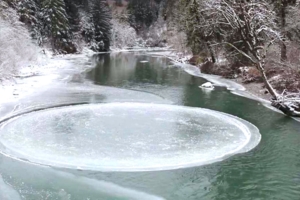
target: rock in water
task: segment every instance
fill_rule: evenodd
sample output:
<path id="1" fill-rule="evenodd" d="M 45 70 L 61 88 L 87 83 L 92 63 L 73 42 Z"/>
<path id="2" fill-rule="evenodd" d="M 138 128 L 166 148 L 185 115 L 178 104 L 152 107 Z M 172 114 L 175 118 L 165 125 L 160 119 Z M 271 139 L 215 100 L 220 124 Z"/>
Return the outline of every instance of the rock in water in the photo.
<path id="1" fill-rule="evenodd" d="M 148 63 L 150 61 L 144 60 L 142 61 L 139 62 L 141 63 Z"/>
<path id="2" fill-rule="evenodd" d="M 207 82 L 203 84 L 199 87 L 201 88 L 208 89 L 214 89 L 214 86 L 211 82 Z"/>

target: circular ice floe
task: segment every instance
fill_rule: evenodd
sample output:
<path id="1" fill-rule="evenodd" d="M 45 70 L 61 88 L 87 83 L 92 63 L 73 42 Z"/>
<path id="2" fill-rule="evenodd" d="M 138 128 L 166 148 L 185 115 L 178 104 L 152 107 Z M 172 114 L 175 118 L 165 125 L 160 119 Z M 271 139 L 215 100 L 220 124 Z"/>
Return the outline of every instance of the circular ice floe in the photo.
<path id="1" fill-rule="evenodd" d="M 202 165 L 222 160 L 237 153 L 247 152 L 256 146 L 259 142 L 261 137 L 257 128 L 246 121 L 230 115 L 205 109 L 170 105 L 135 103 L 108 103 L 63 107 L 43 110 L 16 117 L 2 124 L 0 135 L 1 149 L 2 153 L 15 158 L 26 160 L 35 163 L 60 167 L 88 170 L 111 171 L 149 171 L 182 168 Z"/>

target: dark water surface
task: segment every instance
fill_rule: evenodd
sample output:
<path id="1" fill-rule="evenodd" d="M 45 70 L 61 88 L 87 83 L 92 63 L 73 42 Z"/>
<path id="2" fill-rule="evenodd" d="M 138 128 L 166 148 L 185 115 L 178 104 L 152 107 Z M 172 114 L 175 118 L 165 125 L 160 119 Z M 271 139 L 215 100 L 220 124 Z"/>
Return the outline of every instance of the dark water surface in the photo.
<path id="1" fill-rule="evenodd" d="M 165 57 L 150 56 L 142 52 L 101 54 L 92 57 L 97 66 L 84 74 L 88 82 L 92 83 L 89 87 L 98 89 L 86 91 L 80 89 L 82 83 L 66 83 L 66 89 L 59 86 L 44 90 L 44 98 L 55 105 L 56 101 L 60 103 L 85 102 L 115 102 L 119 100 L 124 101 L 160 101 L 177 105 L 206 108 L 234 115 L 250 122 L 259 128 L 262 138 L 260 144 L 254 149 L 247 153 L 235 155 L 223 161 L 208 165 L 196 167 L 171 170 L 140 172 L 104 172 L 63 169 L 54 169 L 8 158 L 4 156 L 0 157 L 0 193 L 5 191 L 11 196 L 6 199 L 16 199 L 14 191 L 20 194 L 20 199 L 36 200 L 41 199 L 74 199 L 78 200 L 89 199 L 153 199 L 184 200 L 280 200 L 300 200 L 300 123 L 273 111 L 256 101 L 232 94 L 227 89 L 219 87 L 209 92 L 197 87 L 206 81 L 202 78 L 191 76 L 180 67 L 173 66 Z M 43 107 L 45 100 L 39 100 L 35 99 L 36 105 Z M 33 99 L 26 99 L 20 106 L 31 103 Z M 4 183 L 1 191 L 1 182 L 2 178 Z M 125 191 L 120 187 L 131 188 Z M 104 86 L 112 87 L 110 91 Z M 117 91 L 117 87 L 125 90 Z M 156 196 L 146 196 L 150 194 Z"/>

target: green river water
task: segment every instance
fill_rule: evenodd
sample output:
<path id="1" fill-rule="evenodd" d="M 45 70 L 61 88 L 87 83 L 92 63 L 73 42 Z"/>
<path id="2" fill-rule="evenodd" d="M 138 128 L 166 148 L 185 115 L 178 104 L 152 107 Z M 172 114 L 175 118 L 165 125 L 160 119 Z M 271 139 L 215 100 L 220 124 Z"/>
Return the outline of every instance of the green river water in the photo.
<path id="1" fill-rule="evenodd" d="M 93 99 L 93 102 L 115 102 L 119 99 L 139 99 L 137 94 L 146 95 L 143 99 L 148 99 L 147 95 L 174 105 L 205 108 L 223 112 L 239 117 L 253 124 L 259 129 L 261 136 L 261 141 L 254 149 L 248 152 L 232 156 L 222 161 L 202 166 L 194 167 L 164 170 L 120 172 L 103 172 L 95 170 L 69 169 L 32 164 L 25 159 L 20 160 L 0 155 L 0 193 L 1 200 L 12 200 L 17 199 L 38 200 L 43 199 L 52 200 L 56 199 L 61 200 L 71 199 L 78 200 L 135 199 L 201 200 L 300 200 L 300 123 L 290 118 L 266 108 L 261 102 L 233 94 L 224 87 L 217 87 L 212 91 L 205 91 L 198 87 L 207 81 L 202 78 L 190 75 L 179 66 L 174 66 L 167 58 L 147 54 L 143 52 L 124 52 L 122 53 L 100 54 L 93 57 L 94 68 L 83 73 L 85 83 L 63 83 L 71 88 L 85 86 L 106 88 L 106 94 L 95 94 L 67 90 L 59 86 L 44 90 L 39 100 L 26 99 L 22 103 L 29 105 L 34 101 L 48 101 L 55 102 L 57 98 L 66 102 L 75 101 L 84 101 Z M 120 94 L 109 92 L 107 88 L 133 92 Z M 145 131 L 152 128 L 148 126 Z M 38 139 L 35 143 L 38 147 Z M 27 127 L 30 131 L 32 127 Z"/>

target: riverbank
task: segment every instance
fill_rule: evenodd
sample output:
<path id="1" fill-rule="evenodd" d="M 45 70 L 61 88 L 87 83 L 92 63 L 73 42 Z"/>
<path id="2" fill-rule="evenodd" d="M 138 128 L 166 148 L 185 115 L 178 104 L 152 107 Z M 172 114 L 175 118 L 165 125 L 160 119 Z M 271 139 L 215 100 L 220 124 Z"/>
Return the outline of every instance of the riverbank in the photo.
<path id="1" fill-rule="evenodd" d="M 237 74 L 235 78 L 232 74 L 231 78 L 227 78 L 230 76 L 227 76 L 221 73 L 219 69 L 211 69 L 206 73 L 205 74 L 206 70 L 201 70 L 201 65 L 195 65 L 194 63 L 190 63 L 192 56 L 190 55 L 182 56 L 182 54 L 170 53 L 172 54 L 166 55 L 164 53 L 164 57 L 165 56 L 172 60 L 175 64 L 180 64 L 178 65 L 185 64 L 195 67 L 195 69 L 186 69 L 187 73 L 189 73 L 196 76 L 200 76 L 208 81 L 212 82 L 217 85 L 227 87 L 227 89 L 231 90 L 235 90 L 244 91 L 244 89 L 247 94 L 248 93 L 246 96 L 253 99 L 258 99 L 256 100 L 262 99 L 270 103 L 271 96 L 264 87 L 263 83 L 259 82 L 253 82 L 245 83 L 242 77 L 239 77 Z M 227 75 L 228 73 L 229 72 L 225 72 Z M 223 68 L 223 73 L 224 73 L 224 69 Z M 210 73 L 213 72 L 215 73 Z M 239 87 L 237 86 L 240 85 Z"/>
<path id="2" fill-rule="evenodd" d="M 291 105 L 287 103 L 283 105 L 289 107 L 280 107 L 271 105 L 272 100 L 272 96 L 269 92 L 265 85 L 261 74 L 255 66 L 242 66 L 238 64 L 231 64 L 227 62 L 219 63 L 212 63 L 210 60 L 205 62 L 194 66 L 203 74 L 208 74 L 218 76 L 224 78 L 222 79 L 233 81 L 243 86 L 247 92 L 236 91 L 232 93 L 256 100 L 260 101 L 266 106 L 271 109 L 282 114 L 290 116 L 294 116 L 293 118 L 298 121 L 300 120 L 298 116 L 299 108 L 296 101 L 292 100 L 296 103 Z M 300 73 L 295 68 L 289 67 L 284 67 L 277 65 L 270 65 L 270 63 L 264 67 L 265 74 L 268 78 L 268 81 L 272 86 L 274 90 L 278 94 L 284 98 L 289 95 L 292 95 L 296 98 L 298 98 L 300 90 Z M 189 61 L 189 62 L 193 61 L 193 56 Z M 292 114 L 288 113 L 291 112 Z"/>
<path id="3" fill-rule="evenodd" d="M 14 75 L 9 78 L 4 79 L 0 79 L 0 103 L 5 103 L 9 102 L 16 101 L 26 96 L 31 94 L 40 88 L 46 87 L 58 79 L 66 79 L 69 77 L 65 77 L 59 73 L 65 71 L 72 70 L 76 70 L 72 62 L 75 60 L 78 64 L 79 67 L 84 66 L 82 69 L 78 69 L 79 71 L 90 65 L 87 65 L 89 59 L 95 52 L 88 49 L 84 49 L 81 54 L 76 54 L 60 55 L 52 56 L 50 52 L 46 52 L 44 55 L 40 55 L 39 61 L 27 65 L 19 69 Z"/>
<path id="4" fill-rule="evenodd" d="M 39 57 L 41 61 L 28 64 L 24 66 L 17 70 L 14 74 L 9 77 L 7 77 L 0 79 L 0 95 L 1 93 L 0 103 L 4 103 L 14 101 L 16 101 L 24 96 L 29 94 L 33 92 L 36 88 L 42 87 L 50 83 L 55 75 L 49 76 L 50 75 L 44 76 L 52 71 L 57 68 L 62 67 L 62 64 L 58 64 L 53 58 L 49 56 L 44 55 Z"/>
<path id="5" fill-rule="evenodd" d="M 241 64 L 232 64 L 228 62 L 218 63 L 213 63 L 208 61 L 203 63 L 196 65 L 200 69 L 202 73 L 208 74 L 212 74 L 221 76 L 227 79 L 230 79 L 241 84 L 251 92 L 260 97 L 269 100 L 271 96 L 268 91 L 265 87 L 260 73 L 256 67 L 251 65 L 246 66 Z M 291 66 L 283 66 L 283 63 L 277 63 L 270 61 L 268 61 L 264 68 L 267 77 L 269 82 L 277 92 L 279 95 L 284 91 L 298 93 L 300 86 L 300 75 L 299 71 Z M 193 58 L 189 60 L 193 62 Z"/>
<path id="6" fill-rule="evenodd" d="M 231 80 L 236 82 L 244 87 L 245 87 L 246 91 L 252 95 L 253 96 L 258 98 L 263 99 L 270 102 L 271 96 L 266 90 L 263 85 L 262 83 L 254 83 L 256 82 L 250 83 L 243 83 L 243 80 L 240 78 L 234 78 L 236 79 L 231 79 Z"/>
<path id="7" fill-rule="evenodd" d="M 43 63 L 39 65 L 33 65 L 22 68 L 18 74 L 10 79 L 2 81 L 0 87 L 0 95 L 1 93 L 0 103 L 3 102 L 16 101 L 24 96 L 29 94 L 40 88 L 44 87 L 52 83 L 54 80 L 59 78 L 59 70 L 67 70 L 73 67 L 71 59 L 81 58 L 83 63 L 89 62 L 87 58 L 96 53 L 90 50 L 85 49 L 82 54 L 75 54 L 52 56 L 45 57 Z M 187 67 L 185 70 L 189 74 L 201 77 L 219 86 L 223 86 L 237 94 L 269 104 L 270 102 L 271 95 L 267 93 L 265 88 L 263 87 L 263 83 L 255 82 L 245 83 L 244 79 L 239 76 L 235 78 L 227 78 L 223 76 L 215 75 L 210 75 L 207 73 L 200 72 L 200 66 L 188 65 L 192 68 Z M 162 52 L 160 47 L 153 52 L 149 52 L 146 54 L 164 56 L 170 59 L 175 63 L 187 63 L 190 56 L 184 56 L 176 54 L 172 50 Z M 68 79 L 67 76 L 61 79 Z M 130 49 L 125 51 L 131 51 Z"/>

